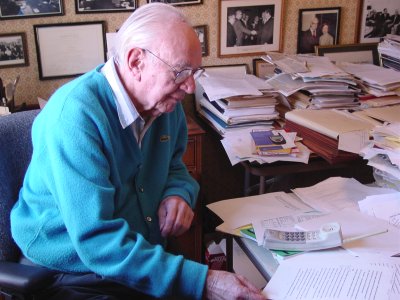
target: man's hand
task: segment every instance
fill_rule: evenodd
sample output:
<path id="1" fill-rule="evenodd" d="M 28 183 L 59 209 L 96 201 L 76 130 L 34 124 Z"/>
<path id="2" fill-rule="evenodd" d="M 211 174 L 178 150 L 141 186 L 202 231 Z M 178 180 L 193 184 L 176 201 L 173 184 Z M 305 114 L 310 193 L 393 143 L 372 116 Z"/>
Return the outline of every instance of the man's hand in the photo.
<path id="1" fill-rule="evenodd" d="M 250 283 L 247 279 L 242 276 L 227 272 L 223 271 L 219 271 L 209 270 L 207 276 L 205 290 L 205 298 L 209 300 L 240 300 L 238 299 L 247 300 L 267 300 L 256 287 Z"/>
<path id="2" fill-rule="evenodd" d="M 182 234 L 189 229 L 193 219 L 194 214 L 190 206 L 181 198 L 177 196 L 171 196 L 166 198 L 162 201 L 158 210 L 159 223 L 162 236 L 164 237 L 173 236 L 178 236 Z"/>

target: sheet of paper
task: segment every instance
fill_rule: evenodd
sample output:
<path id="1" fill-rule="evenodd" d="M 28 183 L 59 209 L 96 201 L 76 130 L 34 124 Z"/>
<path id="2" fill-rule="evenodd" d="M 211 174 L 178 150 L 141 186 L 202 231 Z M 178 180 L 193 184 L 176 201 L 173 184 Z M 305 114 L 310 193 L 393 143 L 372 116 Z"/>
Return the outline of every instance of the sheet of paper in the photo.
<path id="1" fill-rule="evenodd" d="M 202 86 L 207 96 L 210 101 L 214 101 L 220 99 L 233 96 L 246 95 L 262 95 L 262 93 L 254 86 L 247 81 L 243 79 L 230 78 L 220 77 L 201 77 L 197 80 Z"/>
<path id="2" fill-rule="evenodd" d="M 316 256 L 303 254 L 282 262 L 276 272 L 263 291 L 263 293 L 268 299 L 303 300 L 317 299 L 334 300 L 376 300 L 389 299 L 388 296 L 392 289 L 396 268 L 394 267 L 397 262 L 392 260 L 384 260 L 379 258 L 371 259 L 366 259 L 343 256 L 334 256 L 336 259 L 327 258 L 322 255 Z M 385 265 L 373 264 L 381 262 L 385 263 Z"/>
<path id="3" fill-rule="evenodd" d="M 300 199 L 315 209 L 322 212 L 333 212 L 345 208 L 349 208 L 358 211 L 358 201 L 363 200 L 366 196 L 380 194 L 387 194 L 396 192 L 395 190 L 386 188 L 376 187 L 372 187 L 362 184 L 353 178 L 331 177 L 311 187 L 297 188 L 292 190 Z"/>
<path id="4" fill-rule="evenodd" d="M 369 143 L 369 133 L 366 131 L 360 130 L 356 130 L 358 131 L 352 131 L 341 133 L 339 134 L 338 149 L 341 150 L 353 153 L 359 154 L 362 149 Z"/>
<path id="5" fill-rule="evenodd" d="M 386 220 L 390 224 L 400 229 L 400 192 L 391 194 L 377 195 L 367 196 L 365 199 L 358 202 L 359 203 L 360 211 L 371 216 L 381 219 Z"/>
<path id="6" fill-rule="evenodd" d="M 224 200 L 207 205 L 207 207 L 221 218 L 225 224 L 225 228 L 228 228 L 229 232 L 233 231 L 237 228 L 244 225 L 249 224 L 255 219 L 262 219 L 267 216 L 282 215 L 288 215 L 296 213 L 306 212 L 312 209 L 297 199 L 294 195 L 282 192 L 277 192 L 275 193 L 271 193 L 247 197 Z"/>
<path id="7" fill-rule="evenodd" d="M 345 240 L 363 236 L 370 234 L 381 233 L 387 231 L 388 227 L 386 221 L 362 213 L 357 211 L 346 209 L 341 210 L 330 213 L 321 215 L 319 217 L 306 220 L 302 220 L 295 225 L 295 227 L 301 230 L 318 230 L 323 224 L 334 222 L 338 222 L 341 226 L 343 240 Z"/>

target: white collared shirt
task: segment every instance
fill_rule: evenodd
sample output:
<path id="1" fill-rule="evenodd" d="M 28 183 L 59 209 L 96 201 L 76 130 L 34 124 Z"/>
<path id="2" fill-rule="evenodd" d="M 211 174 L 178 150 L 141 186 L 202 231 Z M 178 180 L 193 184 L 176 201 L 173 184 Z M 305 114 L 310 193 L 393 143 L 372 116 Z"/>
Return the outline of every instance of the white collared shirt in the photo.
<path id="1" fill-rule="evenodd" d="M 125 129 L 126 127 L 130 126 L 138 143 L 140 148 L 142 138 L 146 131 L 154 120 L 154 118 L 152 118 L 146 123 L 144 119 L 140 115 L 132 102 L 125 89 L 122 83 L 116 70 L 114 58 L 112 56 L 105 64 L 101 70 L 102 73 L 106 78 L 110 85 L 113 92 L 114 97 L 121 126 Z"/>

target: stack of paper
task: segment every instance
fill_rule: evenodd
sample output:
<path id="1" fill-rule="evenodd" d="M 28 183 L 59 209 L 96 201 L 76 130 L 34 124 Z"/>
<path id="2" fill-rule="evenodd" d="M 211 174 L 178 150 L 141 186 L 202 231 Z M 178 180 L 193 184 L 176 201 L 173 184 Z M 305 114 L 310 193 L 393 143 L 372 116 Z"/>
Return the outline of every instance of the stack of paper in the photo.
<path id="1" fill-rule="evenodd" d="M 373 140 L 368 146 L 363 149 L 361 153 L 365 159 L 368 159 L 368 165 L 371 165 L 374 169 L 374 175 L 378 184 L 382 186 L 394 188 L 400 191 L 400 122 L 387 125 L 375 127 L 372 132 Z"/>
<path id="2" fill-rule="evenodd" d="M 377 66 L 370 64 L 361 64 L 345 63 L 341 63 L 339 67 L 346 72 L 353 75 L 354 77 L 358 79 L 358 82 L 361 87 L 366 93 L 371 94 L 377 97 L 381 97 L 385 96 L 396 95 L 399 93 L 400 85 L 400 72 L 390 69 Z"/>
<path id="3" fill-rule="evenodd" d="M 309 108 L 314 109 L 337 108 L 358 108 L 359 104 L 358 97 L 360 90 L 352 76 L 340 69 L 331 62 L 328 57 L 320 57 L 299 55 L 295 57 L 286 57 L 275 62 L 275 65 L 282 70 L 281 74 L 275 76 L 267 81 L 270 84 L 283 95 L 287 97 L 293 108 Z M 271 57 L 269 55 L 261 57 L 265 60 L 271 62 Z M 293 69 L 292 65 L 299 66 Z"/>
<path id="4" fill-rule="evenodd" d="M 393 35 L 389 34 L 384 37 L 382 41 L 378 44 L 378 51 L 380 55 L 382 64 L 384 67 L 394 69 L 392 70 L 400 71 L 400 37 L 396 35 Z"/>
<path id="5" fill-rule="evenodd" d="M 267 129 L 273 124 L 274 120 L 278 119 L 279 115 L 276 109 L 279 94 L 275 91 L 261 79 L 251 75 L 221 74 L 205 73 L 208 75 L 199 78 L 196 87 L 195 99 L 197 112 L 202 116 L 223 136 L 228 132 L 233 131 L 238 128 L 247 128 L 260 125 Z"/>

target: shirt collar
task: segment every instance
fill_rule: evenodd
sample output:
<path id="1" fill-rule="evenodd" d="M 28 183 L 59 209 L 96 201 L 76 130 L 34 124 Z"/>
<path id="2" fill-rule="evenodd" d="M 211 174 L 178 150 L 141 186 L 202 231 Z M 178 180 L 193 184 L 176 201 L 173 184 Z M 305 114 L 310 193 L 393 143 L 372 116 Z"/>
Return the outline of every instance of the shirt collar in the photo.
<path id="1" fill-rule="evenodd" d="M 121 125 L 124 129 L 129 126 L 139 118 L 141 118 L 122 84 L 122 83 L 116 70 L 115 62 L 112 56 L 104 65 L 101 71 L 106 78 L 110 85 L 114 95 L 114 99 L 116 104 L 118 115 Z"/>

